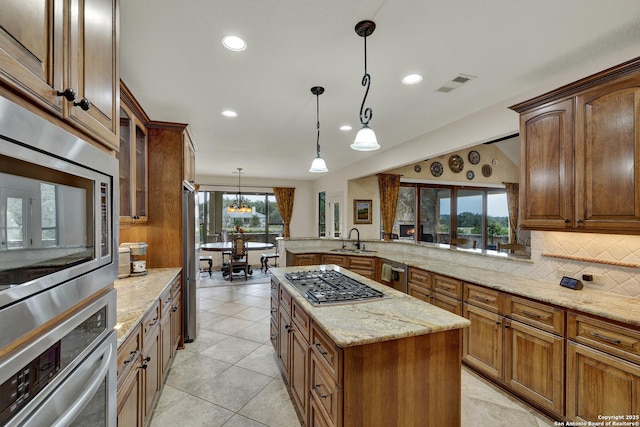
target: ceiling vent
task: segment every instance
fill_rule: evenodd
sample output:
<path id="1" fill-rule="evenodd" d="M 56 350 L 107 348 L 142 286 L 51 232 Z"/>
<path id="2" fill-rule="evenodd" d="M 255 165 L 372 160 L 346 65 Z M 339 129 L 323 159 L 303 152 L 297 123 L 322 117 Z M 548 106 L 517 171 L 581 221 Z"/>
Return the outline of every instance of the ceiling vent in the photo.
<path id="1" fill-rule="evenodd" d="M 435 91 L 446 93 L 450 92 L 462 85 L 476 78 L 476 76 L 468 75 L 464 74 L 460 74 L 448 82 L 447 82 L 442 86 Z"/>

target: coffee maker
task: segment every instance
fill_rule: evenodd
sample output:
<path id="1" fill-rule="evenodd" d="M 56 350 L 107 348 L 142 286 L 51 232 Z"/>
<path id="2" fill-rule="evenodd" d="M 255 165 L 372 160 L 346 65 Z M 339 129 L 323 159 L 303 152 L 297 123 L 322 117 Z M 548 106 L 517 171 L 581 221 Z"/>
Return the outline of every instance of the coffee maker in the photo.
<path id="1" fill-rule="evenodd" d="M 137 258 L 146 254 L 148 244 L 144 242 L 132 242 L 130 243 L 124 243 L 120 244 L 119 253 L 119 278 L 131 276 L 141 276 L 147 274 L 146 267 L 146 261 Z"/>

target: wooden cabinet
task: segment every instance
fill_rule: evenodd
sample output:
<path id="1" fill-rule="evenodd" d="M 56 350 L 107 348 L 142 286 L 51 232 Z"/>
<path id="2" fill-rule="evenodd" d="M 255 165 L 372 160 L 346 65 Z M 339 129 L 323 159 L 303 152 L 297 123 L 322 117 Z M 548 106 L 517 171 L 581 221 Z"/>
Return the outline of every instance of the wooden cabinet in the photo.
<path id="1" fill-rule="evenodd" d="M 321 260 L 321 264 L 331 264 L 346 268 L 348 264 L 347 263 L 347 259 L 344 255 L 326 254 L 321 254 L 320 256 Z"/>
<path id="2" fill-rule="evenodd" d="M 120 204 L 120 224 L 126 226 L 134 222 L 139 223 L 148 221 L 148 141 L 146 124 L 148 119 L 126 86 L 121 82 L 120 130 L 120 149 L 116 156 L 119 162 Z"/>
<path id="3" fill-rule="evenodd" d="M 293 259 L 293 265 L 297 266 L 316 265 L 319 263 L 319 258 L 318 254 L 294 254 Z"/>
<path id="4" fill-rule="evenodd" d="M 189 128 L 187 124 L 156 122 L 151 121 L 148 126 L 148 146 L 149 178 L 148 188 L 149 216 L 147 227 L 151 230 L 147 233 L 146 240 L 150 248 L 162 248 L 161 250 L 149 251 L 146 255 L 148 268 L 183 267 L 183 247 L 181 243 L 185 239 L 183 227 L 183 211 L 182 200 L 185 184 L 193 189 L 192 183 L 185 183 L 183 179 L 185 175 L 185 146 L 193 144 Z"/>
<path id="5" fill-rule="evenodd" d="M 359 274 L 370 279 L 375 279 L 376 271 L 376 257 L 356 256 L 348 256 L 347 259 L 348 263 L 347 268 L 351 271 L 355 273 Z"/>
<path id="6" fill-rule="evenodd" d="M 512 107 L 520 115 L 521 158 L 520 201 L 521 225 L 528 229 L 600 232 L 640 233 L 640 133 L 636 132 L 640 124 L 640 62 L 639 58 Z"/>
<path id="7" fill-rule="evenodd" d="M 0 3 L 0 26 L 4 31 L 0 32 L 0 83 L 8 89 L 15 91 L 46 114 L 56 117 L 109 148 L 118 148 L 117 134 L 119 97 L 118 30 L 118 0 L 29 0 L 7 0 Z M 63 97 L 60 93 L 65 93 L 69 99 Z"/>
<path id="8" fill-rule="evenodd" d="M 310 316 L 308 309 L 291 297 L 285 286 L 272 277 L 272 341 L 276 350 L 280 367 L 303 425 L 318 426 L 377 426 L 398 425 L 423 426 L 460 425 L 460 354 L 461 331 L 457 330 L 341 348 Z M 274 321 L 274 307 L 277 311 L 278 327 Z M 393 396 L 393 405 L 389 405 L 389 396 Z M 441 381 L 446 377 L 446 385 Z"/>
<path id="9" fill-rule="evenodd" d="M 408 267 L 407 279 L 408 283 L 408 294 L 423 301 L 431 303 L 433 295 L 432 287 L 433 285 L 433 275 L 426 271 L 413 267 Z"/>
<path id="10" fill-rule="evenodd" d="M 152 412 L 156 406 L 165 377 L 175 357 L 177 349 L 181 344 L 182 331 L 181 308 L 181 281 L 179 275 L 164 290 L 159 299 L 155 301 L 139 323 L 135 326 L 132 332 L 118 349 L 117 374 L 117 404 L 118 426 L 148 426 Z"/>
<path id="11" fill-rule="evenodd" d="M 471 321 L 471 326 L 463 331 L 463 362 L 494 380 L 506 386 L 513 392 L 539 407 L 559 416 L 564 415 L 564 311 L 558 308 L 479 286 L 465 283 L 464 290 L 464 316 Z"/>
<path id="12" fill-rule="evenodd" d="M 567 417 L 572 420 L 589 421 L 598 421 L 598 415 L 607 414 L 634 415 L 640 414 L 640 365 L 640 331 L 609 322 L 575 313 L 569 313 L 568 318 L 567 387 Z M 639 421 L 629 419 L 625 421 Z"/>

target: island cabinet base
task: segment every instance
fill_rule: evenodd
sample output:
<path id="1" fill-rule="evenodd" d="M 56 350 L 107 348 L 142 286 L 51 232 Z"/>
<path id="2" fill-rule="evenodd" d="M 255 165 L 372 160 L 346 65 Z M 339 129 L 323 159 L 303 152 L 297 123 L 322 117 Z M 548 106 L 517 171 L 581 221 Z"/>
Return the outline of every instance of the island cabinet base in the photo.
<path id="1" fill-rule="evenodd" d="M 461 363 L 460 359 L 461 329 L 346 348 L 344 350 L 343 426 L 442 426 L 461 426 Z"/>

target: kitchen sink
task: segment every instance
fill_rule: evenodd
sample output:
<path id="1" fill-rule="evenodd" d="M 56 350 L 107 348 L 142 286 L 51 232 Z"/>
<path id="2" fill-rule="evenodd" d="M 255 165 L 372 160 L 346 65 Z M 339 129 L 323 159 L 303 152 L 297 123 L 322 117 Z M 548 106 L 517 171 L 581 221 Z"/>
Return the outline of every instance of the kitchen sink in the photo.
<path id="1" fill-rule="evenodd" d="M 376 251 L 368 250 L 353 249 L 343 248 L 338 248 L 330 250 L 333 252 L 346 253 L 367 254 L 371 254 L 376 253 Z"/>

